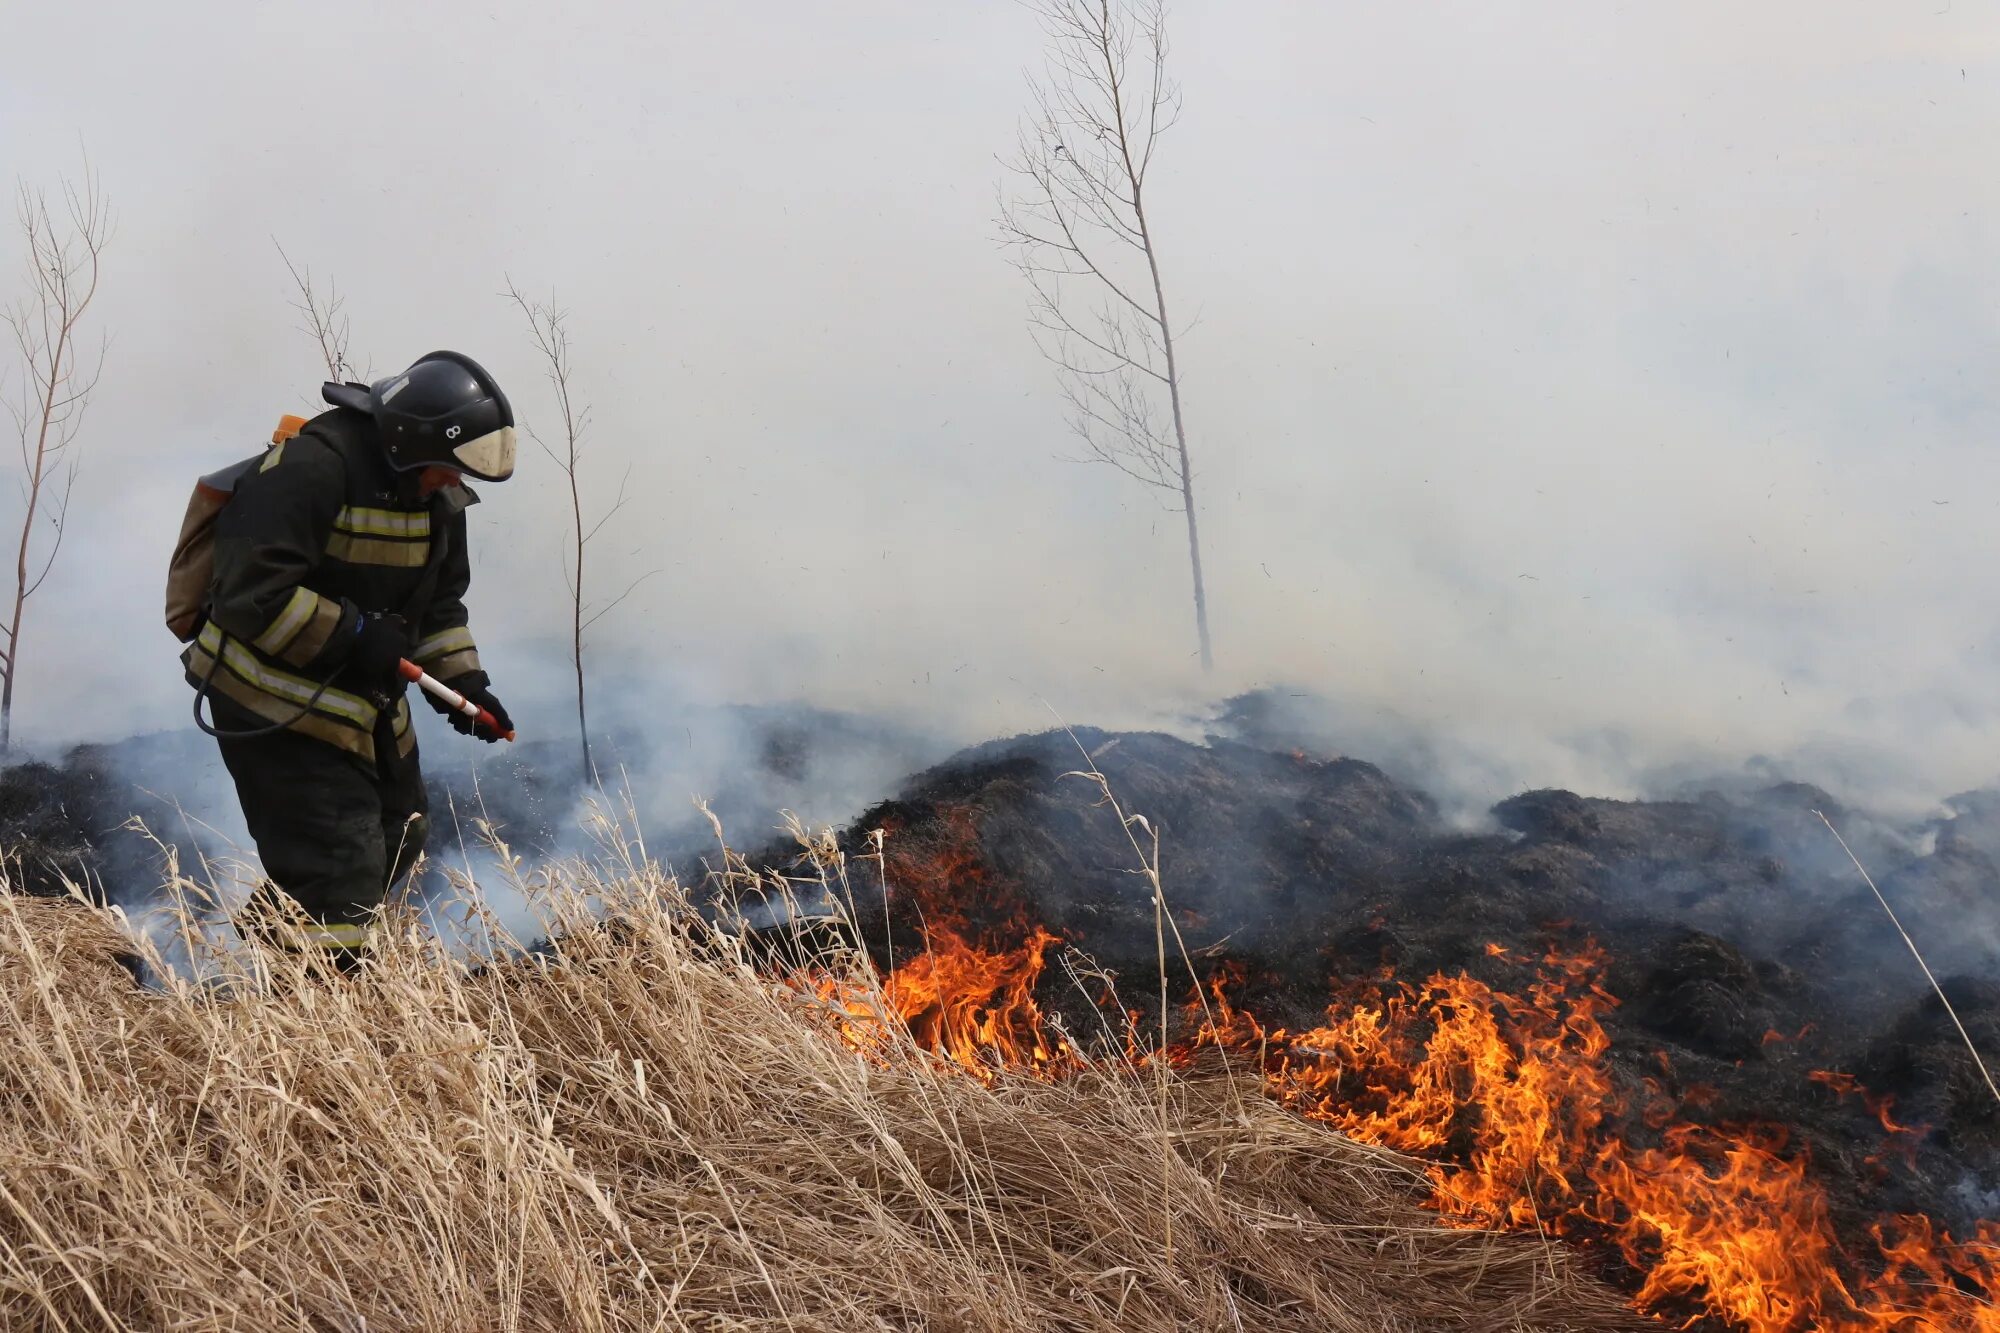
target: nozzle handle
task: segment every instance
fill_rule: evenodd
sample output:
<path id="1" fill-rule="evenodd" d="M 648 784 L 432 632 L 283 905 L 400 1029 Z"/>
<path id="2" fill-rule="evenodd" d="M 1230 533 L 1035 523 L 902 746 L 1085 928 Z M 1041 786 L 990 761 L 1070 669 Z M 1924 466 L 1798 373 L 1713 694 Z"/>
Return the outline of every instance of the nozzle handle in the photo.
<path id="1" fill-rule="evenodd" d="M 399 671 L 402 676 L 445 704 L 451 709 L 471 719 L 491 733 L 511 743 L 516 739 L 514 730 L 502 730 L 497 720 L 490 711 L 477 705 L 431 676 L 414 663 L 402 658 L 399 662 Z"/>

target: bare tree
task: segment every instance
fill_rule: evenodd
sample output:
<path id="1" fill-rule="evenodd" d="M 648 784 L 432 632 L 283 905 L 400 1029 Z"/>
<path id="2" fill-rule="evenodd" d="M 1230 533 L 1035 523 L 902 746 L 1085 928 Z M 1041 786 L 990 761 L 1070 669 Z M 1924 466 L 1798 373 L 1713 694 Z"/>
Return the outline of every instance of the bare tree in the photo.
<path id="1" fill-rule="evenodd" d="M 344 299 L 330 280 L 324 294 L 314 287 L 310 267 L 302 269 L 294 264 L 274 236 L 273 241 L 298 290 L 299 298 L 293 306 L 306 322 L 300 328 L 319 345 L 329 380 L 346 383 L 354 378 L 355 370 L 347 358 L 349 342 L 349 321 L 344 311 Z"/>
<path id="2" fill-rule="evenodd" d="M 555 393 L 563 430 L 560 452 L 531 428 L 528 434 L 566 476 L 572 511 L 572 546 L 564 565 L 572 606 L 572 659 L 575 676 L 583 779 L 591 783 L 598 778 L 591 755 L 587 719 L 584 657 L 585 633 L 657 570 L 639 576 L 601 608 L 586 602 L 584 568 L 589 545 L 625 504 L 629 466 L 615 500 L 587 528 L 583 512 L 579 474 L 590 413 L 589 405 L 577 406 L 572 398 L 570 349 L 567 334 L 567 312 L 550 303 L 536 303 L 528 301 L 509 280 L 506 294 L 528 321 L 537 350 L 547 364 L 547 376 Z"/>
<path id="3" fill-rule="evenodd" d="M 102 367 L 106 343 L 100 342 L 94 364 L 82 368 L 77 332 L 98 288 L 101 255 L 111 235 L 113 215 L 87 161 L 81 182 L 63 181 L 60 207 L 52 211 L 48 193 L 21 185 L 18 197 L 18 222 L 27 245 L 29 280 L 27 294 L 0 315 L 13 334 L 21 365 L 19 392 L 1 395 L 16 426 L 20 445 L 22 513 L 10 615 L 0 637 L 0 752 L 11 743 L 11 716 L 23 646 L 22 633 L 26 603 L 42 587 L 60 551 L 81 455 L 77 437 Z"/>
<path id="4" fill-rule="evenodd" d="M 1029 81 L 1035 108 L 1008 167 L 1021 178 L 1016 192 L 1002 203 L 999 225 L 1031 290 L 1030 323 L 1038 348 L 1054 366 L 1084 455 L 1157 490 L 1186 520 L 1196 626 L 1203 670 L 1213 664 L 1179 361 L 1145 186 L 1156 148 L 1181 111 L 1181 91 L 1167 76 L 1164 0 L 1031 0 L 1049 38 L 1046 73 Z"/>

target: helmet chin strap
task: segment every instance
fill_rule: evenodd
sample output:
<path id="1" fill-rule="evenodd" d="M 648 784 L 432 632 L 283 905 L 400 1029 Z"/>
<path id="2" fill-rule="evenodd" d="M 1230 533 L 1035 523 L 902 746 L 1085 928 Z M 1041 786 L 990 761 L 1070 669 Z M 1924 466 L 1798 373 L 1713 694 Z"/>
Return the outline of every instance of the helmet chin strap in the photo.
<path id="1" fill-rule="evenodd" d="M 422 484 L 425 469 L 395 472 L 395 482 L 398 498 L 402 503 L 413 504 L 428 498 Z"/>

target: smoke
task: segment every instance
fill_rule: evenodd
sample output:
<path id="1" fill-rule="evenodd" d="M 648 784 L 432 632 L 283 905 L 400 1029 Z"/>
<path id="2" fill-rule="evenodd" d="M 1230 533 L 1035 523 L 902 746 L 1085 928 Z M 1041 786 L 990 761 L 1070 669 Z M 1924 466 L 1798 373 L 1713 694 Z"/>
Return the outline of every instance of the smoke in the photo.
<path id="1" fill-rule="evenodd" d="M 192 477 L 256 449 L 278 413 L 312 407 L 320 373 L 271 238 L 346 296 L 357 362 L 383 373 L 436 346 L 462 347 L 498 373 L 530 428 L 554 425 L 530 342 L 500 296 L 504 276 L 570 310 L 579 395 L 596 409 L 584 465 L 587 509 L 634 497 L 592 550 L 589 583 L 602 597 L 661 570 L 593 631 L 600 716 L 652 817 L 758 763 L 756 732 L 672 724 L 684 709 L 801 706 L 877 717 L 937 745 L 1073 720 L 1193 728 L 1211 699 L 1294 680 L 1368 723 L 1344 749 L 1386 760 L 1399 739 L 1466 818 L 1524 786 L 1638 795 L 1680 774 L 1761 765 L 1909 815 L 1993 778 L 2000 595 L 1993 583 L 2000 285 L 1989 133 L 2000 108 L 2000 21 L 1975 5 L 1918 17 L 1862 3 L 1500 13 L 1470 2 L 1404 12 L 1191 0 L 1172 19 L 1188 110 L 1162 147 L 1151 185 L 1170 293 L 1187 317 L 1188 400 L 1220 671 L 1197 674 L 1180 522 L 1115 476 L 1068 462 L 1060 405 L 1023 329 L 1024 292 L 990 241 L 997 151 L 1011 144 L 1039 34 L 1010 6 L 794 5 L 783 20 L 733 6 L 600 8 L 591 24 L 526 3 L 357 8 L 333 28 L 315 14 L 205 0 L 102 27 L 73 6 L 11 12 L 0 64 L 0 143 L 24 180 L 52 182 L 83 142 L 121 214 L 94 326 L 113 336 L 64 558 L 28 616 L 16 730 L 39 747 L 179 726 L 186 699 L 154 595 Z M 531 738 L 564 737 L 565 499 L 535 450 L 473 513 L 474 624 L 501 693 Z M 892 767 L 885 754 L 844 772 L 825 752 L 782 793 L 832 817 Z"/>
<path id="2" fill-rule="evenodd" d="M 875 720 L 800 706 L 749 708 L 671 699 L 608 671 L 593 746 L 598 778 L 584 782 L 575 734 L 490 747 L 462 738 L 421 707 L 415 711 L 431 804 L 428 858 L 407 891 L 425 926 L 459 956 L 481 956 L 536 941 L 548 933 L 537 886 L 555 861 L 589 860 L 601 865 L 660 863 L 692 885 L 722 856 L 716 827 L 737 851 L 764 847 L 782 837 L 788 815 L 813 828 L 843 825 L 914 771 L 947 754 L 953 743 Z M 1 840 L 37 866 L 52 865 L 127 914 L 170 964 L 188 976 L 207 975 L 236 940 L 228 924 L 248 897 L 260 874 L 232 785 L 213 742 L 190 728 L 73 751 L 54 769 L 44 790 L 15 781 L 0 796 Z"/>

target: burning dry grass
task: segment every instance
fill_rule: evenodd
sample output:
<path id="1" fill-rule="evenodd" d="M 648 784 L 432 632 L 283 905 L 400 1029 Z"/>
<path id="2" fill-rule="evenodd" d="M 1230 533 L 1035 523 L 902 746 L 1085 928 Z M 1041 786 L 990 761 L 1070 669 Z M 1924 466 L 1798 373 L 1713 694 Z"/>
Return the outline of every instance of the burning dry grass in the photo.
<path id="1" fill-rule="evenodd" d="M 1418 1207 L 1424 1181 L 1403 1162 L 1302 1120 L 1220 1071 L 1171 1075 L 1091 1069 L 1054 1083 L 999 1073 L 985 1082 L 901 1039 L 853 1047 L 850 984 L 839 1007 L 757 969 L 739 945 L 690 922 L 673 887 L 643 868 L 610 885 L 577 870 L 552 901 L 578 925 L 554 952 L 470 972 L 413 935 L 394 941 L 365 976 L 320 979 L 279 961 L 265 984 L 226 994 L 182 985 L 142 992 L 114 957 L 129 944 L 111 918 L 73 904 L 0 897 L 0 1320 L 8 1328 L 405 1330 L 622 1329 L 1548 1330 L 1632 1327 L 1619 1298 L 1571 1273 L 1558 1248 L 1440 1226 Z M 617 926 L 582 927 L 582 894 L 614 900 Z"/>

